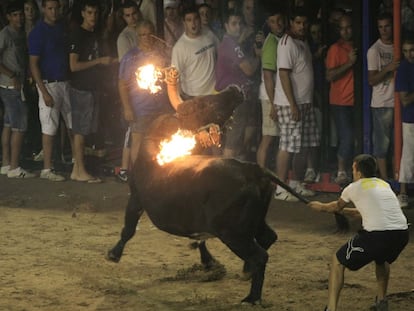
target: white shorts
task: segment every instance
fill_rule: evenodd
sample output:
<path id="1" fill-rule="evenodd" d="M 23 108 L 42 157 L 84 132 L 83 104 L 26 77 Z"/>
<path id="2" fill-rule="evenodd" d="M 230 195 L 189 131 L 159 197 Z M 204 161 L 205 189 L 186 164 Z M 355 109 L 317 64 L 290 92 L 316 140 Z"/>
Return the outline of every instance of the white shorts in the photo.
<path id="1" fill-rule="evenodd" d="M 402 133 L 403 139 L 402 154 L 400 166 L 399 177 L 399 182 L 404 183 L 414 183 L 414 138 L 413 140 L 414 134 L 414 124 L 410 123 L 406 123 L 402 122 Z"/>
<path id="2" fill-rule="evenodd" d="M 280 134 L 280 130 L 277 121 L 274 120 L 270 118 L 270 114 L 272 103 L 267 99 L 261 100 L 262 114 L 262 135 L 265 136 L 279 136 Z"/>
<path id="3" fill-rule="evenodd" d="M 56 134 L 59 124 L 59 118 L 61 113 L 67 128 L 71 130 L 72 126 L 71 107 L 69 97 L 69 89 L 70 87 L 69 82 L 63 81 L 61 82 L 44 83 L 46 88 L 53 99 L 54 103 L 53 107 L 46 106 L 44 100 L 43 96 L 38 87 L 37 87 L 39 95 L 39 117 L 43 134 L 46 134 L 52 136 Z"/>

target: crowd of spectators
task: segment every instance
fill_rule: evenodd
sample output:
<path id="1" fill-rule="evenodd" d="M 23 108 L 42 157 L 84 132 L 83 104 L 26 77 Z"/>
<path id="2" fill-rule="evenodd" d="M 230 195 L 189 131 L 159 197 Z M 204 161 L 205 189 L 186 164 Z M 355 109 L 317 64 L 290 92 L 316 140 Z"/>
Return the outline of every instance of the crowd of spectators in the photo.
<path id="1" fill-rule="evenodd" d="M 349 166 L 354 155 L 355 129 L 354 107 L 361 104 L 354 97 L 354 69 L 358 59 L 368 58 L 368 83 L 372 86 L 373 152 L 378 160 L 380 177 L 387 180 L 392 161 L 394 73 L 400 69 L 400 62 L 393 59 L 392 20 L 392 0 L 376 1 L 378 39 L 365 56 L 354 47 L 352 9 L 352 1 L 331 1 L 329 8 L 323 8 L 320 1 L 273 1 L 243 0 L 229 1 L 197 0 L 191 1 L 163 0 L 163 29 L 157 29 L 157 2 L 149 0 L 40 0 L 8 0 L 0 5 L 0 87 L 2 131 L 2 160 L 1 173 L 11 178 L 28 178 L 36 175 L 20 167 L 19 160 L 23 155 L 34 153 L 44 161 L 39 177 L 54 181 L 62 181 L 66 177 L 54 171 L 54 154 L 65 153 L 64 147 L 57 151 L 55 137 L 59 133 L 60 146 L 70 141 L 72 165 L 71 180 L 93 183 L 102 181 L 89 172 L 84 159 L 87 146 L 99 150 L 109 141 L 114 140 L 114 133 L 126 133 L 118 178 L 125 182 L 148 123 L 158 114 L 168 110 L 164 103 L 167 94 L 150 95 L 139 89 L 134 80 L 134 68 L 150 60 L 159 62 L 160 66 L 175 66 L 180 74 L 180 94 L 183 99 L 219 92 L 232 84 L 239 85 L 246 94 L 245 101 L 236 109 L 232 125 L 225 130 L 222 148 L 208 151 L 217 155 L 252 160 L 276 170 L 277 174 L 303 195 L 314 195 L 304 184 L 318 180 L 322 108 L 328 106 L 331 116 L 330 144 L 336 151 L 335 182 L 342 185 L 350 182 Z M 411 64 L 410 39 L 414 31 L 414 0 L 403 1 L 401 18 L 405 63 Z M 403 123 L 412 124 L 404 116 L 412 103 L 412 85 L 402 82 L 397 84 L 404 100 Z M 413 175 L 405 173 L 413 166 L 406 150 L 401 167 L 404 184 L 412 182 Z M 275 199 L 292 200 L 296 199 L 280 189 L 275 194 Z M 329 98 L 324 98 L 323 87 L 329 88 Z M 402 204 L 408 203 L 404 186 Z M 322 14 L 326 14 L 327 27 L 323 27 Z M 404 151 L 407 135 L 404 127 Z"/>

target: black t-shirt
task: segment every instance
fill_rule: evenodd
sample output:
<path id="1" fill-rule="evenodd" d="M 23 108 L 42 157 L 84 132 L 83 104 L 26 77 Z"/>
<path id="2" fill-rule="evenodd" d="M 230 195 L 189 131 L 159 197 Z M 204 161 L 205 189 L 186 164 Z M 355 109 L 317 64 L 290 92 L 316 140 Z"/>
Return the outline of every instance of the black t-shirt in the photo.
<path id="1" fill-rule="evenodd" d="M 82 62 L 89 61 L 103 56 L 102 53 L 102 44 L 97 33 L 86 30 L 81 27 L 72 32 L 70 36 L 70 40 L 69 53 L 79 54 L 79 61 Z M 71 72 L 71 86 L 80 90 L 96 90 L 100 86 L 103 73 L 103 65 L 97 65 L 81 71 Z"/>

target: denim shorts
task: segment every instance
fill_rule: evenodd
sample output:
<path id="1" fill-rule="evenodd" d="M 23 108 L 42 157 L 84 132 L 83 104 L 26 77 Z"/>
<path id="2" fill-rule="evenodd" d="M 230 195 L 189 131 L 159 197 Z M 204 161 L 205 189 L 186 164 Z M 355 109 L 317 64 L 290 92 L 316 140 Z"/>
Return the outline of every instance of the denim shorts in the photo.
<path id="1" fill-rule="evenodd" d="M 4 126 L 9 127 L 14 131 L 24 132 L 27 130 L 28 114 L 28 110 L 25 102 L 22 101 L 21 95 L 21 91 L 10 89 L 0 88 L 0 96 L 2 100 L 4 107 Z"/>
<path id="2" fill-rule="evenodd" d="M 76 89 L 71 87 L 69 92 L 70 96 L 70 100 L 72 109 L 72 130 L 74 134 L 79 134 L 84 136 L 88 135 L 92 133 L 96 133 L 98 125 L 99 107 L 96 99 L 93 92 L 89 91 L 81 90 Z"/>
<path id="3" fill-rule="evenodd" d="M 335 105 L 331 104 L 330 107 L 334 121 L 336 126 L 338 141 L 338 147 L 337 154 L 341 159 L 346 160 L 352 160 L 354 153 L 355 136 L 354 131 L 355 126 L 354 117 L 354 106 L 343 106 Z"/>
<path id="4" fill-rule="evenodd" d="M 389 152 L 391 152 L 393 144 L 394 114 L 394 108 L 371 108 L 372 116 L 372 120 L 373 132 L 372 136 L 373 148 L 373 155 L 380 158 L 386 158 Z"/>

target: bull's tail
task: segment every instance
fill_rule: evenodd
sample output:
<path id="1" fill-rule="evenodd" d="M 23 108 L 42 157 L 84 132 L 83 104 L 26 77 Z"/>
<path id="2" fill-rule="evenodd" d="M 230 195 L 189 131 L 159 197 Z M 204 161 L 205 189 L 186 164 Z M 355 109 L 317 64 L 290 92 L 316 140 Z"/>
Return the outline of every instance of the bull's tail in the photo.
<path id="1" fill-rule="evenodd" d="M 304 203 L 307 204 L 309 203 L 309 200 L 299 194 L 293 189 L 288 185 L 279 179 L 277 175 L 273 172 L 265 168 L 263 170 L 265 174 L 266 177 L 270 178 L 271 181 L 279 185 L 285 189 Z M 337 226 L 338 232 L 348 232 L 350 228 L 350 225 L 348 220 L 345 215 L 341 214 L 342 213 L 335 212 L 335 218 Z"/>
<path id="2" fill-rule="evenodd" d="M 306 204 L 308 204 L 310 201 L 298 193 L 292 188 L 284 182 L 278 178 L 278 176 L 273 172 L 265 168 L 263 169 L 266 176 L 269 177 L 272 182 L 277 184 L 278 185 L 279 185 L 290 193 L 301 201 Z"/>

